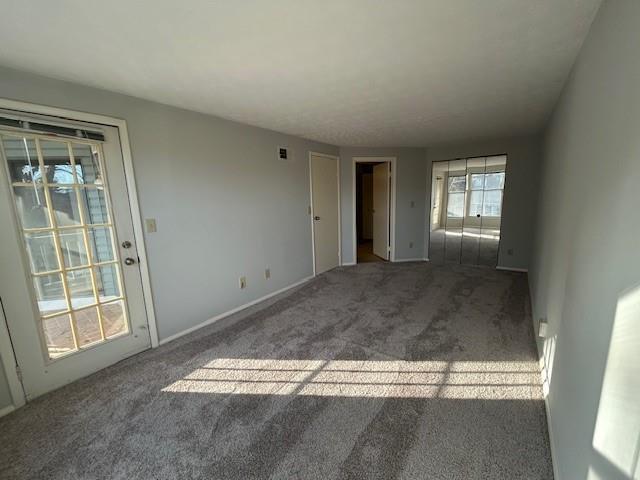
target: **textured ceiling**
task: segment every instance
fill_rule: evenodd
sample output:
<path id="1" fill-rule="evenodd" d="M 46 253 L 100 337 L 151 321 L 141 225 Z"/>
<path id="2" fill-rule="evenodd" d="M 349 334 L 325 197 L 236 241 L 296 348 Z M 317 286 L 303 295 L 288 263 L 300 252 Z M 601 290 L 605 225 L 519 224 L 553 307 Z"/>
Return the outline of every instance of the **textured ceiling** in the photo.
<path id="1" fill-rule="evenodd" d="M 7 0 L 0 15 L 0 64 L 214 115 L 341 146 L 424 146 L 435 142 L 528 133 L 539 130 L 549 116 L 601 0 L 264 0 L 260 1 L 162 0 L 133 1 L 129 0 Z"/>

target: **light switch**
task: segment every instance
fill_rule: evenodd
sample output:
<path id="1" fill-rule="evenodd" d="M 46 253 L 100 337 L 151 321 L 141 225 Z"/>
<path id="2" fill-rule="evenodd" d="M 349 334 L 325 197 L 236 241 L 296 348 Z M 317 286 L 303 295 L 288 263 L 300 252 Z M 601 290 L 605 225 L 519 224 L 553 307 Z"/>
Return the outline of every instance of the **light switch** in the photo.
<path id="1" fill-rule="evenodd" d="M 157 230 L 156 219 L 152 218 L 148 218 L 146 219 L 145 220 L 145 225 L 147 233 L 152 233 L 157 232 Z"/>

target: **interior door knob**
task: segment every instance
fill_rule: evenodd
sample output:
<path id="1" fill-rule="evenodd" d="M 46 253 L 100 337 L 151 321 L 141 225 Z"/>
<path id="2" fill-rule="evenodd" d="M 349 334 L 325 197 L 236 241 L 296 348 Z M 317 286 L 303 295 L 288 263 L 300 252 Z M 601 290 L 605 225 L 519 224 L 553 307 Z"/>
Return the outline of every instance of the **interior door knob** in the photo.
<path id="1" fill-rule="evenodd" d="M 129 266 L 135 264 L 135 260 L 133 258 L 129 257 L 127 257 L 126 259 L 125 257 L 124 263 Z"/>
<path id="2" fill-rule="evenodd" d="M 318 216 L 314 216 L 314 220 L 317 221 L 321 220 L 320 219 L 320 217 Z"/>
<path id="3" fill-rule="evenodd" d="M 122 247 L 126 249 L 131 248 L 132 244 L 130 241 L 126 240 L 122 242 Z"/>
<path id="4" fill-rule="evenodd" d="M 480 218 L 482 216 L 479 214 L 477 214 L 477 218 Z"/>

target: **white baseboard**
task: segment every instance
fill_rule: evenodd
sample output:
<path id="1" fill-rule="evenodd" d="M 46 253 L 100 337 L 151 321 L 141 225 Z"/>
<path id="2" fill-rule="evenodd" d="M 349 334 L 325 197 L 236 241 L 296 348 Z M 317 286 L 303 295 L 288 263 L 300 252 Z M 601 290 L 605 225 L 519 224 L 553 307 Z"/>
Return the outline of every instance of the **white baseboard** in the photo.
<path id="1" fill-rule="evenodd" d="M 547 423 L 548 432 L 550 447 L 552 464 L 554 476 L 554 480 L 562 480 L 558 469 L 556 458 L 557 460 L 557 453 L 551 420 L 551 413 L 548 401 L 548 388 L 543 387 L 544 401 Z M 542 377 L 545 378 L 545 382 L 547 382 L 548 376 L 544 357 L 540 357 L 539 363 Z"/>
<path id="2" fill-rule="evenodd" d="M 177 333 L 159 341 L 159 345 L 163 345 L 183 336 L 202 328 L 215 322 L 238 312 L 277 295 L 305 283 L 315 277 L 313 276 L 308 276 L 299 281 L 247 303 L 225 312 L 209 319 L 201 323 Z"/>
<path id="3" fill-rule="evenodd" d="M 355 262 L 345 262 L 340 265 L 342 266 L 354 266 L 358 264 Z"/>
<path id="4" fill-rule="evenodd" d="M 423 258 L 404 258 L 400 259 L 396 259 L 392 261 L 395 263 L 412 262 L 419 262 L 428 261 Z"/>
<path id="5" fill-rule="evenodd" d="M 507 271 L 520 272 L 524 273 L 528 273 L 528 269 L 524 268 L 511 267 L 497 266 L 496 267 L 497 270 Z"/>
<path id="6" fill-rule="evenodd" d="M 0 417 L 7 415 L 15 410 L 15 406 L 14 405 L 10 405 L 1 409 L 0 410 Z"/>

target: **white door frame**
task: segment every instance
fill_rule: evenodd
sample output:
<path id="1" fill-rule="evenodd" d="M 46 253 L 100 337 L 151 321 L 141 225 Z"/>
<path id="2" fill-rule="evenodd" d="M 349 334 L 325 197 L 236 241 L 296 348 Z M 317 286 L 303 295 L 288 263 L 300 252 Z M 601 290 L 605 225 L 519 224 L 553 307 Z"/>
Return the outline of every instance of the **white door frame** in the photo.
<path id="1" fill-rule="evenodd" d="M 139 204 L 127 127 L 126 120 L 117 118 L 54 107 L 46 106 L 0 98 L 0 108 L 14 110 L 20 113 L 45 115 L 62 118 L 66 121 L 73 121 L 86 122 L 110 126 L 118 128 L 123 159 L 129 203 L 131 213 L 139 263 L 144 301 L 151 344 L 152 349 L 159 345 L 157 326 L 153 304 L 152 292 L 143 232 L 143 226 Z M 14 407 L 22 406 L 26 401 L 19 377 L 14 367 L 17 363 L 15 358 L 3 315 L 0 324 L 0 354 L 12 395 Z M 14 217 L 13 228 L 17 228 Z M 2 340 L 7 332 L 6 340 Z"/>
<path id="2" fill-rule="evenodd" d="M 395 243 L 396 230 L 395 226 L 396 208 L 396 167 L 397 157 L 378 157 L 361 156 L 357 157 L 352 157 L 352 209 L 353 257 L 353 262 L 357 265 L 357 234 L 356 189 L 356 163 L 389 163 L 391 166 L 391 190 L 390 213 L 389 226 L 390 232 L 390 243 L 389 262 L 395 262 Z"/>
<path id="3" fill-rule="evenodd" d="M 340 157 L 328 154 L 311 151 L 309 150 L 308 159 L 310 190 L 310 198 L 309 214 L 311 225 L 312 258 L 313 276 L 316 276 L 315 232 L 313 202 L 313 187 L 312 164 L 312 156 L 316 156 L 328 158 L 336 160 L 337 168 L 338 215 L 338 265 L 342 266 L 342 252 L 341 243 L 342 239 L 341 230 L 341 178 Z"/>

